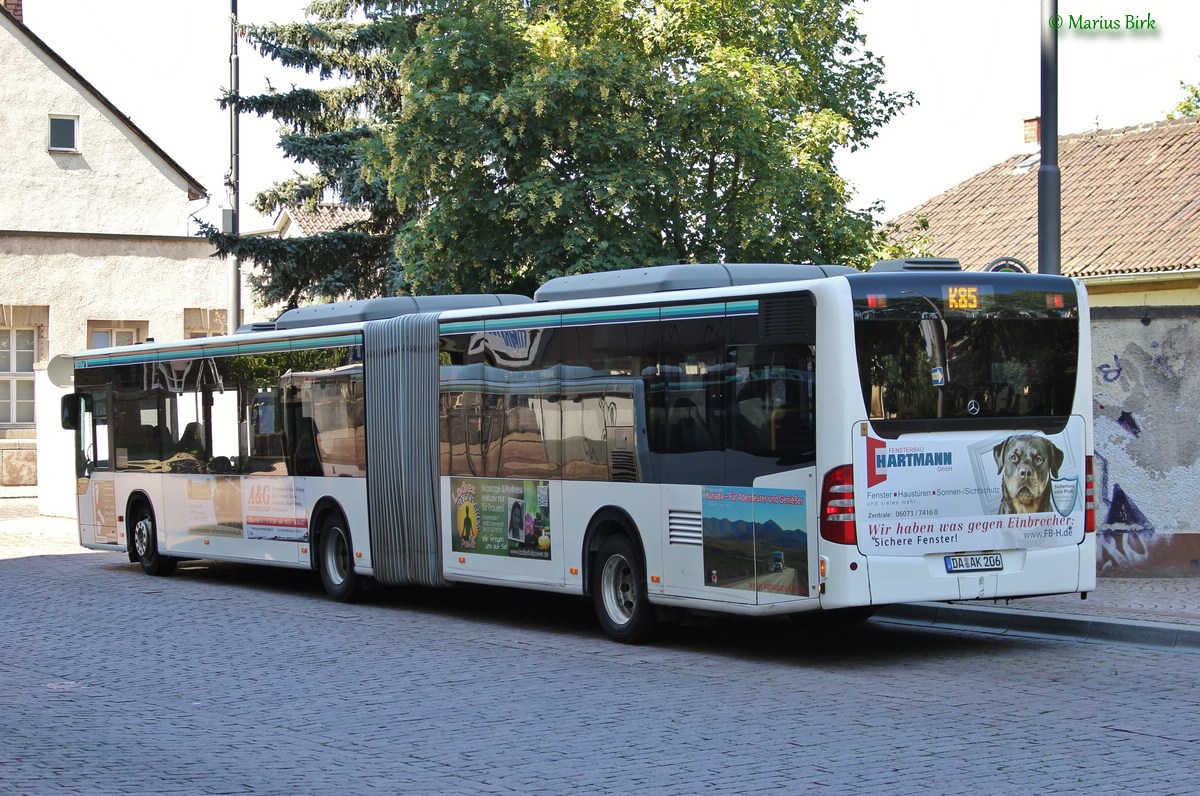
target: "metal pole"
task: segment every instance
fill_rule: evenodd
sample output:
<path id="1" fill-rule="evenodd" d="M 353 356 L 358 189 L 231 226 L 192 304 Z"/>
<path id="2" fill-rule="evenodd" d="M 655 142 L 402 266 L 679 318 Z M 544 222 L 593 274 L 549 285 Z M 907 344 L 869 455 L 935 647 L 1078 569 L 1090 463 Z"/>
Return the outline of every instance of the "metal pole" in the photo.
<path id="1" fill-rule="evenodd" d="M 1038 172 L 1038 273 L 1061 274 L 1061 176 L 1058 164 L 1058 140 L 1057 31 L 1057 0 L 1042 0 L 1041 30 L 1040 111 L 1041 121 L 1040 144 L 1040 164 Z"/>
<path id="2" fill-rule="evenodd" d="M 240 235 L 240 157 L 239 124 L 240 110 L 238 99 L 240 95 L 239 78 L 239 61 L 237 45 L 237 0 L 231 0 L 231 44 L 230 57 L 231 91 L 234 99 L 230 106 L 230 185 L 231 221 L 229 233 L 235 236 Z M 240 324 L 241 304 L 241 259 L 235 254 L 230 258 L 229 271 L 228 333 L 234 333 Z"/>

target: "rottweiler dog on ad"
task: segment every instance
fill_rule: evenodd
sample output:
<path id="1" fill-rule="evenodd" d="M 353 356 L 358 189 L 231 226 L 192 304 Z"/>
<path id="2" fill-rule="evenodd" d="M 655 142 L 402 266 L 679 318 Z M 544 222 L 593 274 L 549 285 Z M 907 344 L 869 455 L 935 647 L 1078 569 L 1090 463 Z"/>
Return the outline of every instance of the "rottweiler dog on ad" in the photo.
<path id="1" fill-rule="evenodd" d="M 1062 450 L 1045 438 L 1028 434 L 1012 435 L 995 446 L 993 450 L 998 472 L 1002 477 L 1002 497 L 998 514 L 1021 514 L 1051 511 L 1050 492 L 1050 479 L 1057 476 L 1064 457 Z"/>

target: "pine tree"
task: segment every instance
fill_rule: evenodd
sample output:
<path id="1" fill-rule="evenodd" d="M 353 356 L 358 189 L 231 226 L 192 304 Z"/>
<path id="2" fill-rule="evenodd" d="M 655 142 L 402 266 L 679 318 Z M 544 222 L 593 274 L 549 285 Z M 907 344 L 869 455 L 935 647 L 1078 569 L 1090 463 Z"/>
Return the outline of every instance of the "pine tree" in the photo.
<path id="1" fill-rule="evenodd" d="M 319 0 L 308 7 L 306 21 L 286 24 L 240 26 L 241 36 L 263 55 L 332 83 L 324 88 L 269 89 L 262 95 L 237 97 L 227 92 L 220 100 L 223 109 L 236 103 L 241 113 L 274 117 L 285 129 L 278 144 L 288 158 L 306 166 L 308 173 L 274 185 L 253 198 L 253 207 L 263 214 L 274 214 L 284 208 L 312 212 L 324 201 L 363 208 L 362 219 L 322 234 L 288 239 L 229 236 L 208 225 L 202 230 L 221 255 L 234 255 L 259 265 L 261 273 L 250 278 L 264 303 L 283 303 L 291 307 L 314 301 L 391 295 L 403 288 L 393 242 L 402 219 L 384 181 L 364 173 L 365 146 L 400 108 L 399 65 L 392 55 L 407 49 L 412 27 L 393 24 L 405 4 L 372 0 Z"/>

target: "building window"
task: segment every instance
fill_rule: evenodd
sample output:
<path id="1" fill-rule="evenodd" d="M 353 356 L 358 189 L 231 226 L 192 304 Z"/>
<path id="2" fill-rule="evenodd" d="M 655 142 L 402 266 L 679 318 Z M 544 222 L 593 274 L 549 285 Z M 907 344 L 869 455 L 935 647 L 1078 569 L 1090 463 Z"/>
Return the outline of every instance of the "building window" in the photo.
<path id="1" fill-rule="evenodd" d="M 48 150 L 58 152 L 79 152 L 79 118 L 75 116 L 49 116 L 49 139 Z"/>
<path id="2" fill-rule="evenodd" d="M 37 335 L 35 329 L 0 329 L 0 424 L 32 424 L 34 420 L 34 363 L 37 359 L 36 352 Z"/>
<path id="3" fill-rule="evenodd" d="M 228 310 L 211 308 L 184 308 L 184 319 L 185 339 L 191 339 L 222 335 L 227 332 L 226 319 Z"/>
<path id="4" fill-rule="evenodd" d="M 143 321 L 88 321 L 88 348 L 103 348 L 130 345 L 145 341 L 147 336 L 148 323 Z"/>

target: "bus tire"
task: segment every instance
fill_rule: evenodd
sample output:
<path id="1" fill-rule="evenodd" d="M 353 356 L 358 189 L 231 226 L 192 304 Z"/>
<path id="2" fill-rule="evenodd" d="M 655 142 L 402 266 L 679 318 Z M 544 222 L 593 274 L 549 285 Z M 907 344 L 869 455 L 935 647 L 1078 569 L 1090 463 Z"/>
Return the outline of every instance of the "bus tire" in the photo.
<path id="1" fill-rule="evenodd" d="M 603 542 L 598 552 L 593 570 L 592 595 L 595 612 L 604 633 L 614 640 L 623 643 L 635 644 L 649 641 L 658 634 L 658 621 L 655 607 L 649 601 L 643 562 L 629 541 L 624 536 L 612 536 Z"/>
<path id="2" fill-rule="evenodd" d="M 148 504 L 139 500 L 129 513 L 130 517 L 133 551 L 144 572 L 153 576 L 168 576 L 176 570 L 177 559 L 162 554 L 157 550 L 156 528 L 154 514 Z"/>
<path id="3" fill-rule="evenodd" d="M 339 602 L 353 602 L 358 596 L 361 589 L 361 579 L 355 572 L 353 566 L 353 549 L 348 524 L 337 512 L 328 515 L 322 523 L 319 544 L 318 566 L 325 591 L 330 598 Z"/>

